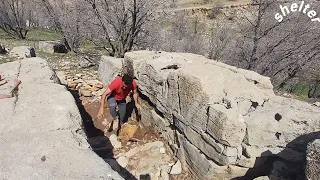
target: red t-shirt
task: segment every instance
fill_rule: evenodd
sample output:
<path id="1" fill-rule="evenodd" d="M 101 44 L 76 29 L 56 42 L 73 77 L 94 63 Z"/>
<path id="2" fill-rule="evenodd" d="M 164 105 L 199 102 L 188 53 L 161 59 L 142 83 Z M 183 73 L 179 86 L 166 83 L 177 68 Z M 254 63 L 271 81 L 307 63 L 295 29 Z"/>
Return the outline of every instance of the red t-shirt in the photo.
<path id="1" fill-rule="evenodd" d="M 120 77 L 111 82 L 110 86 L 109 84 L 109 88 L 112 92 L 112 95 L 114 95 L 116 100 L 124 100 L 128 94 L 129 94 L 131 90 L 136 90 L 137 86 L 136 82 L 133 79 L 132 85 L 127 86 L 126 89 L 123 89 L 123 87 L 122 78 Z"/>

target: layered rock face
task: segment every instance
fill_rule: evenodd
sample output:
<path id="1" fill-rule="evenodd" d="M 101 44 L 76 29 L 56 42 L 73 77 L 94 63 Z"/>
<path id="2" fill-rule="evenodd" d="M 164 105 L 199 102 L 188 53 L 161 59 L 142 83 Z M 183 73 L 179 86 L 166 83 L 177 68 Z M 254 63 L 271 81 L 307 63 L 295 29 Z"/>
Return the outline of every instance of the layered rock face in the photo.
<path id="1" fill-rule="evenodd" d="M 0 179 L 36 179 L 34 180 L 52 179 L 122 179 L 118 173 L 114 172 L 108 164 L 91 150 L 82 127 L 82 120 L 78 109 L 72 96 L 64 86 L 57 84 L 58 80 L 55 74 L 48 66 L 47 62 L 40 58 L 29 58 L 0 65 L 0 73 L 8 82 L 7 84 L 0 86 L 0 94 L 5 94 L 9 93 L 13 84 L 15 79 L 23 81 L 15 97 L 7 99 L 0 99 L 0 132 L 1 136 L 0 141 L 0 158 L 1 162 L 0 171 Z"/>
<path id="2" fill-rule="evenodd" d="M 99 69 L 98 74 L 104 84 L 108 84 L 111 83 L 114 78 L 121 74 L 122 64 L 123 59 L 119 58 L 115 58 L 107 56 L 102 56 L 101 59 L 102 63 L 99 64 Z"/>
<path id="3" fill-rule="evenodd" d="M 152 127 L 166 138 L 174 151 L 181 161 L 185 168 L 191 169 L 195 175 L 202 179 L 230 179 L 238 177 L 259 175 L 261 169 L 268 171 L 265 166 L 270 164 L 263 163 L 270 157 L 275 156 L 290 162 L 304 162 L 305 151 L 302 147 L 317 135 L 316 131 L 320 131 L 320 109 L 300 101 L 275 96 L 272 85 L 269 79 L 254 72 L 236 68 L 222 63 L 207 59 L 200 55 L 162 52 L 138 51 L 125 54 L 124 60 L 119 60 L 105 57 L 101 62 L 99 72 L 104 83 L 108 83 L 120 72 L 132 74 L 138 79 L 138 87 L 146 103 L 142 103 L 141 120 L 144 125 Z M 109 71 L 110 67 L 116 67 L 117 73 L 113 71 Z"/>

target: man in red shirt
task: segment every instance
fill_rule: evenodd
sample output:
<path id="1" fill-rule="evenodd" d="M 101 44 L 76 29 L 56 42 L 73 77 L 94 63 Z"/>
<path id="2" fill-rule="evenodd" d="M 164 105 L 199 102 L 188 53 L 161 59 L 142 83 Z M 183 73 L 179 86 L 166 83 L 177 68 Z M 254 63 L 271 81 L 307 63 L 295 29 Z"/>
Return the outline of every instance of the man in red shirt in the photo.
<path id="1" fill-rule="evenodd" d="M 140 107 L 137 100 L 138 100 L 137 85 L 136 83 L 131 76 L 130 76 L 126 74 L 122 77 L 123 78 L 119 77 L 112 81 L 108 88 L 104 93 L 101 98 L 101 102 L 99 111 L 98 116 L 98 118 L 102 118 L 104 113 L 104 109 L 106 98 L 108 95 L 107 102 L 109 104 L 110 112 L 113 118 L 114 124 L 115 122 L 118 127 L 116 106 L 118 105 L 119 110 L 120 126 L 122 125 L 126 114 L 126 98 L 131 91 L 133 91 L 133 100 L 134 98 L 136 108 L 139 109 Z"/>

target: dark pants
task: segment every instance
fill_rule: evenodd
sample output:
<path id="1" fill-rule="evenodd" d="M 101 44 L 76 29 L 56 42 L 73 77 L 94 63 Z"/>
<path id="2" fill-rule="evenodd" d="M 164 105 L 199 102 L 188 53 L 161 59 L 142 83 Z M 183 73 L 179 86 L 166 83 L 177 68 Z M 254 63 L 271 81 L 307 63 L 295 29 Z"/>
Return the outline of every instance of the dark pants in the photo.
<path id="1" fill-rule="evenodd" d="M 114 96 L 110 95 L 107 99 L 107 103 L 109 104 L 110 112 L 114 120 L 116 119 L 118 114 L 116 110 L 116 106 L 118 105 L 119 110 L 119 114 L 120 124 L 122 125 L 124 123 L 124 119 L 126 114 L 126 100 L 122 100 L 120 101 L 116 100 Z"/>

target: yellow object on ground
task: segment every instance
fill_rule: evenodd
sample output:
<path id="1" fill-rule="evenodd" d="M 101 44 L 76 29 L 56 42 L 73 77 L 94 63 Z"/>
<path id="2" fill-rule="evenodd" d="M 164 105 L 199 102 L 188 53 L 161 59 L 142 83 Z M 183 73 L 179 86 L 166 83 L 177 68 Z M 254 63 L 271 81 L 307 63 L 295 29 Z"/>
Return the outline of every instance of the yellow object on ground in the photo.
<path id="1" fill-rule="evenodd" d="M 130 140 L 134 135 L 138 128 L 138 126 L 136 125 L 134 125 L 126 123 L 121 127 L 121 129 L 119 133 L 118 139 L 122 142 L 126 142 Z"/>

